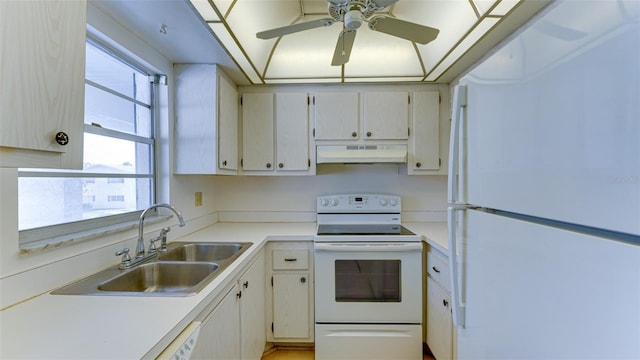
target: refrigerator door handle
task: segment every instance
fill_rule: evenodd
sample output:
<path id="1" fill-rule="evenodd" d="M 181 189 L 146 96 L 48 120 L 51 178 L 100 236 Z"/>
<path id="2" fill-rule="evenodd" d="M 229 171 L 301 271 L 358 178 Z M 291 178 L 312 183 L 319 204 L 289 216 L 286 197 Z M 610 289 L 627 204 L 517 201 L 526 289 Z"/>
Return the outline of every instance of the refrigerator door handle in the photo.
<path id="1" fill-rule="evenodd" d="M 462 180 L 462 174 L 460 174 L 459 161 L 459 156 L 461 155 L 459 143 L 461 120 L 463 112 L 462 110 L 467 106 L 467 89 L 466 85 L 457 85 L 454 89 L 452 112 L 452 119 L 450 135 L 449 163 L 448 176 L 448 204 L 454 204 L 459 201 L 458 190 L 458 179 Z"/>
<path id="2" fill-rule="evenodd" d="M 465 307 L 461 299 L 460 282 L 464 283 L 459 276 L 458 258 L 462 258 L 462 254 L 458 254 L 457 247 L 457 222 L 456 211 L 463 211 L 465 210 L 460 208 L 448 207 L 448 236 L 449 262 L 451 282 L 451 292 L 453 319 L 453 323 L 458 326 L 465 327 Z"/>

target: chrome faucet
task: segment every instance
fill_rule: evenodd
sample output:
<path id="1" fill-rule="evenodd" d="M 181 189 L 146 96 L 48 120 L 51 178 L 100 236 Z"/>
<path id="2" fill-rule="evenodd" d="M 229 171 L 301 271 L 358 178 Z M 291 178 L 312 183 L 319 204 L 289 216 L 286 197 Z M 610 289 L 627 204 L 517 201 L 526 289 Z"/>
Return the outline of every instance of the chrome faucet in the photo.
<path id="1" fill-rule="evenodd" d="M 143 236 L 144 232 L 143 230 L 144 220 L 146 215 L 150 210 L 162 207 L 166 208 L 174 212 L 178 218 L 180 227 L 186 226 L 182 214 L 172 206 L 168 204 L 156 204 L 151 206 L 144 210 L 140 216 L 139 221 L 139 231 L 137 244 L 136 249 L 136 258 L 140 258 L 144 257 L 145 253 L 145 248 Z"/>

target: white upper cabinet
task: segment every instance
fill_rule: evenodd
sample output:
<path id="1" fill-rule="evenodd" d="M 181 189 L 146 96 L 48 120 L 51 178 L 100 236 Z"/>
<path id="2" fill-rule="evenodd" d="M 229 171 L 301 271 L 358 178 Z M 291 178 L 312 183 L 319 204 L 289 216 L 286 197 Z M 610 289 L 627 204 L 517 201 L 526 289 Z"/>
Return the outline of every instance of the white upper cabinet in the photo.
<path id="1" fill-rule="evenodd" d="M 440 154 L 440 128 L 439 124 L 440 120 L 439 112 L 440 100 L 440 96 L 438 91 L 418 91 L 412 93 L 412 132 L 410 137 L 409 148 L 408 168 L 409 174 L 432 173 L 440 169 L 441 165 Z"/>
<path id="2" fill-rule="evenodd" d="M 359 100 L 360 94 L 357 92 L 327 92 L 325 93 L 315 93 L 314 98 L 315 134 L 315 140 L 333 140 L 356 139 L 361 135 L 359 134 L 360 104 Z"/>
<path id="3" fill-rule="evenodd" d="M 277 166 L 278 170 L 295 170 L 306 171 L 310 168 L 309 144 L 308 98 L 307 93 L 278 93 L 276 96 L 277 132 L 276 130 L 277 142 Z"/>
<path id="4" fill-rule="evenodd" d="M 315 140 L 357 140 L 361 139 L 390 140 L 407 140 L 409 125 L 409 96 L 407 91 L 354 91 L 352 92 L 326 92 L 316 93 L 313 98 L 315 122 Z"/>
<path id="5" fill-rule="evenodd" d="M 202 64 L 178 64 L 174 66 L 176 82 L 176 113 L 175 136 L 176 140 L 175 173 L 180 174 L 236 174 L 238 167 L 238 96 L 236 86 L 216 65 Z"/>
<path id="6" fill-rule="evenodd" d="M 309 99 L 307 93 L 272 93 L 243 93 L 242 102 L 243 151 L 242 166 L 243 174 L 252 175 L 309 175 L 315 173 L 310 157 L 309 126 Z"/>
<path id="7" fill-rule="evenodd" d="M 86 23 L 86 1 L 0 1 L 0 167 L 31 167 L 83 169 L 83 133 Z"/>
<path id="8" fill-rule="evenodd" d="M 274 167 L 274 97 L 272 93 L 246 93 L 242 95 L 242 120 L 243 136 L 242 167 L 243 171 L 271 171 Z"/>
<path id="9" fill-rule="evenodd" d="M 390 91 L 388 92 L 365 92 L 363 111 L 364 117 L 362 138 L 367 139 L 407 140 L 409 135 L 409 96 L 407 92 L 399 91 Z"/>

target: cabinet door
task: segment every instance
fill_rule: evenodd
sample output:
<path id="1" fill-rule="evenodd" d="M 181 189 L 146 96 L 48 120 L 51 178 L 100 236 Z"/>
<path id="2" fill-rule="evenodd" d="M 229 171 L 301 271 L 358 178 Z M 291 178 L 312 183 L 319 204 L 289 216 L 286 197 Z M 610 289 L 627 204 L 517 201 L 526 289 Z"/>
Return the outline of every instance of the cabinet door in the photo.
<path id="1" fill-rule="evenodd" d="M 86 1 L 0 1 L 0 94 L 0 166 L 17 167 L 71 168 L 83 169 L 83 141 L 86 11 Z M 64 132 L 69 140 L 66 145 L 59 144 L 55 139 L 58 132 Z"/>
<path id="2" fill-rule="evenodd" d="M 294 273 L 273 273 L 273 334 L 274 338 L 309 338 L 310 321 L 309 272 L 296 272 Z"/>
<path id="3" fill-rule="evenodd" d="M 450 304 L 450 296 L 438 285 L 430 278 L 427 279 L 427 313 L 426 342 L 437 360 L 451 359 L 452 355 L 452 318 Z"/>
<path id="4" fill-rule="evenodd" d="M 265 285 L 264 281 L 265 271 L 265 266 L 264 255 L 260 255 L 248 271 L 240 278 L 239 283 L 242 293 L 240 305 L 240 309 L 241 351 L 241 359 L 259 360 L 263 353 L 266 341 L 265 292 Z"/>
<path id="5" fill-rule="evenodd" d="M 245 93 L 242 97 L 243 152 L 243 170 L 264 170 L 269 171 L 273 170 L 274 152 L 274 113 L 273 94 L 269 93 Z"/>
<path id="6" fill-rule="evenodd" d="M 365 92 L 364 97 L 364 133 L 362 137 L 365 139 L 377 139 L 404 140 L 408 139 L 409 119 L 409 98 L 407 92 Z"/>
<path id="7" fill-rule="evenodd" d="M 426 170 L 438 170 L 441 166 L 440 161 L 439 146 L 439 91 L 423 91 L 413 93 L 412 110 L 412 126 L 413 130 L 410 139 L 410 147 L 409 166 L 413 171 Z"/>
<path id="8" fill-rule="evenodd" d="M 236 86 L 225 76 L 218 74 L 218 107 L 219 133 L 217 138 L 218 148 L 218 166 L 222 169 L 237 170 L 238 162 L 238 96 Z"/>
<path id="9" fill-rule="evenodd" d="M 195 349 L 192 354 L 191 358 L 194 359 L 212 360 L 217 359 L 223 360 L 232 359 L 240 359 L 240 332 L 239 309 L 239 288 L 236 284 L 227 294 L 218 305 L 202 323 L 200 332 Z"/>
<path id="10" fill-rule="evenodd" d="M 360 116 L 359 93 L 355 92 L 345 92 L 341 93 L 318 93 L 314 95 L 315 137 L 316 140 L 332 140 L 355 139 L 359 138 L 359 120 Z"/>
<path id="11" fill-rule="evenodd" d="M 304 93 L 280 93 L 276 95 L 276 143 L 277 165 L 277 170 L 307 170 L 309 167 L 309 143 L 308 120 L 308 96 Z"/>

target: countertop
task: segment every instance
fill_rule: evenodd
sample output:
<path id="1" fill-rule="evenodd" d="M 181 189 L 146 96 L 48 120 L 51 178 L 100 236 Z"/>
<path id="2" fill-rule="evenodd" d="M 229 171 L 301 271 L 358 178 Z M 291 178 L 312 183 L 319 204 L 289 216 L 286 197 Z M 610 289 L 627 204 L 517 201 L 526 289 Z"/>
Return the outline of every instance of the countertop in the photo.
<path id="1" fill-rule="evenodd" d="M 198 294 L 186 297 L 152 297 L 53 295 L 46 293 L 0 312 L 0 359 L 22 358 L 109 359 L 129 359 L 154 358 L 214 299 L 238 276 L 268 241 L 312 241 L 316 228 L 316 223 L 218 223 L 173 241 L 197 242 L 208 241 L 233 242 L 250 242 L 254 244 Z M 428 243 L 446 252 L 446 223 L 410 223 L 404 225 L 415 233 L 425 236 Z"/>

